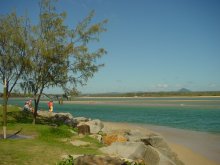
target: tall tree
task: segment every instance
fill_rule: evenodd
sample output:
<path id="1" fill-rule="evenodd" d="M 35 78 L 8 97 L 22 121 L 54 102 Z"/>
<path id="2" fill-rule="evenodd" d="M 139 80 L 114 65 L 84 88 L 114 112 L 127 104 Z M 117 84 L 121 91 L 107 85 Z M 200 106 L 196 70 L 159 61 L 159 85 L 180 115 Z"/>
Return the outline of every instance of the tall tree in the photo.
<path id="1" fill-rule="evenodd" d="M 34 110 L 34 118 L 33 122 L 35 125 L 39 101 L 44 89 L 51 87 L 60 87 L 67 93 L 71 93 L 71 91 L 75 91 L 77 84 L 85 85 L 89 78 L 93 77 L 94 73 L 97 72 L 99 67 L 103 66 L 103 64 L 97 64 L 96 59 L 99 58 L 107 52 L 102 47 L 95 52 L 89 51 L 88 44 L 92 41 L 99 41 L 99 33 L 103 32 L 106 30 L 104 26 L 107 22 L 107 20 L 94 24 L 90 24 L 95 12 L 92 12 L 80 23 L 73 29 L 64 24 L 66 16 L 66 12 L 58 13 L 53 0 L 42 0 L 40 3 L 40 7 L 39 24 L 33 27 L 31 47 L 33 55 L 32 60 L 33 62 L 31 74 L 27 74 L 25 78 L 26 85 L 29 86 L 34 96 L 34 101 L 35 105 Z"/>
<path id="2" fill-rule="evenodd" d="M 4 97 L 3 120 L 3 125 L 4 139 L 6 136 L 6 127 L 7 115 L 6 117 L 7 111 L 7 105 L 10 94 L 15 86 L 22 75 L 30 65 L 29 54 L 27 53 L 28 51 L 28 38 L 27 34 L 28 28 L 27 23 L 24 18 L 20 17 L 17 16 L 16 13 L 12 13 L 8 15 L 1 15 L 0 18 L 0 77 L 1 81 L 4 85 Z"/>

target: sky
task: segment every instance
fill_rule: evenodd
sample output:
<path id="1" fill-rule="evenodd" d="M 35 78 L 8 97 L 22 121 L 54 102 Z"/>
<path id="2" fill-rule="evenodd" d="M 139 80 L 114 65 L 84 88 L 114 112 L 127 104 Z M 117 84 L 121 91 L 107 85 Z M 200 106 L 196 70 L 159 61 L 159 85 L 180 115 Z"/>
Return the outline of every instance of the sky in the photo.
<path id="1" fill-rule="evenodd" d="M 220 91 L 220 0 L 58 0 L 57 7 L 60 11 L 65 10 L 68 16 L 66 22 L 71 27 L 73 27 L 84 18 L 91 10 L 95 10 L 96 15 L 92 22 L 98 22 L 108 18 L 109 22 L 106 26 L 108 30 L 100 35 L 100 42 L 93 44 L 93 48 L 104 47 L 108 53 L 97 62 L 101 63 L 105 63 L 105 67 L 101 68 L 92 79 L 89 80 L 86 86 L 78 88 L 83 93 L 127 92 L 145 91 L 143 92 L 170 91 L 175 91 L 184 88 L 190 89 L 192 91 Z M 38 0 L 0 0 L 0 14 L 5 14 L 15 10 L 19 15 L 23 15 L 26 11 L 34 24 L 38 21 Z M 48 92 L 59 92 L 59 89 L 49 89 Z"/>

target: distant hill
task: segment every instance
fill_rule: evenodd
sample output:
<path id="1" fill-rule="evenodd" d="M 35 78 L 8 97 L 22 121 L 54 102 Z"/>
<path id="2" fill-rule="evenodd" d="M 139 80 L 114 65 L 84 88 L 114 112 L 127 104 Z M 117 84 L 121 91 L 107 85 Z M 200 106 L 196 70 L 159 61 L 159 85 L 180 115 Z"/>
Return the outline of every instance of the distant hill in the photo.
<path id="1" fill-rule="evenodd" d="M 177 91 L 179 92 L 192 92 L 190 90 L 185 88 L 181 88 L 181 89 Z"/>

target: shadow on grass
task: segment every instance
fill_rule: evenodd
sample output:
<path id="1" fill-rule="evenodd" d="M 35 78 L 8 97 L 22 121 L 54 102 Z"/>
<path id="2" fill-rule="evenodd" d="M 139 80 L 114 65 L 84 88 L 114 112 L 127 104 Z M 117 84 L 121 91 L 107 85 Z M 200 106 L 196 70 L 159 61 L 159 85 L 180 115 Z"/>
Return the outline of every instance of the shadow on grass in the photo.
<path id="1" fill-rule="evenodd" d="M 26 124 L 28 123 L 32 123 L 33 119 L 33 114 L 28 112 L 18 111 L 14 111 L 12 112 L 8 112 L 7 114 L 8 118 L 7 122 L 10 123 L 22 123 Z"/>
<path id="2" fill-rule="evenodd" d="M 11 112 L 7 112 L 7 116 L 8 118 L 7 122 L 10 123 L 14 123 L 31 124 L 33 121 L 33 113 L 24 111 L 13 111 Z M 47 117 L 37 116 L 36 120 L 36 124 L 49 125 L 55 125 L 59 126 L 63 125 L 63 123 L 58 121 L 54 121 L 49 117 Z"/>

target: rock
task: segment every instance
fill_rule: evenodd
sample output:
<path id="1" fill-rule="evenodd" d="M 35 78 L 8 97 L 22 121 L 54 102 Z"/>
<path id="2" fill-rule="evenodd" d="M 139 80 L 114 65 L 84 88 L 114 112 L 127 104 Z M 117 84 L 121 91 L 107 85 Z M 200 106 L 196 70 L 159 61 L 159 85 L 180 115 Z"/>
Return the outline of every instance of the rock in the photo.
<path id="1" fill-rule="evenodd" d="M 102 141 L 102 136 L 98 134 L 94 134 L 92 135 L 88 135 L 91 137 L 97 140 L 101 143 Z"/>
<path id="2" fill-rule="evenodd" d="M 68 119 L 73 119 L 72 115 L 68 113 L 57 113 L 54 115 L 54 119 L 59 122 L 63 122 Z M 71 115 L 71 116 L 70 117 L 70 115 Z"/>
<path id="3" fill-rule="evenodd" d="M 87 146 L 91 144 L 88 142 L 86 142 L 78 140 L 73 140 L 75 141 L 70 141 L 71 144 L 75 146 Z"/>
<path id="4" fill-rule="evenodd" d="M 85 155 L 87 156 L 81 156 L 76 159 L 74 163 L 74 165 L 122 165 L 123 163 L 123 161 L 118 158 L 106 156 L 105 157 L 101 156 L 89 155 Z"/>
<path id="5" fill-rule="evenodd" d="M 127 138 L 123 137 L 125 136 L 114 134 L 110 135 L 107 135 L 103 137 L 103 143 L 109 145 L 110 145 L 114 142 L 126 142 L 127 140 Z"/>
<path id="6" fill-rule="evenodd" d="M 55 115 L 56 114 L 46 111 L 39 111 L 37 112 L 39 116 L 47 118 L 54 117 Z"/>
<path id="7" fill-rule="evenodd" d="M 67 158 L 72 157 L 74 159 L 78 158 L 79 157 L 84 155 L 80 154 L 76 155 L 78 154 L 75 155 L 68 155 L 64 154 L 66 155 L 61 155 L 61 158 L 64 159 L 69 159 Z"/>
<path id="8" fill-rule="evenodd" d="M 177 164 L 165 156 L 161 154 L 160 155 L 160 160 L 159 165 L 179 165 Z"/>
<path id="9" fill-rule="evenodd" d="M 111 144 L 110 146 L 101 148 L 101 151 L 107 154 L 115 156 L 118 156 L 122 158 L 131 159 L 135 161 L 144 161 L 145 164 L 152 165 L 159 165 L 160 159 L 159 154 L 156 149 L 155 149 L 151 146 L 147 146 L 142 142 L 126 142 L 122 143 L 116 142 Z"/>
<path id="10" fill-rule="evenodd" d="M 78 134 L 82 134 L 85 135 L 90 134 L 90 127 L 88 125 L 84 124 L 84 125 L 77 126 L 78 130 Z"/>
<path id="11" fill-rule="evenodd" d="M 65 120 L 64 123 L 64 124 L 74 128 L 78 125 L 77 124 L 76 120 L 72 119 L 69 119 L 69 118 Z"/>
<path id="12" fill-rule="evenodd" d="M 117 156 L 124 158 L 135 160 L 136 159 L 142 159 L 145 153 L 145 150 L 146 146 L 141 142 L 126 142 L 122 143 L 120 142 L 116 142 L 111 144 L 113 145 L 109 145 L 111 146 L 101 148 L 101 151 L 105 153 L 110 155 Z"/>
<path id="13" fill-rule="evenodd" d="M 77 122 L 78 125 L 80 122 L 85 122 L 89 121 L 89 119 L 84 117 L 76 117 L 74 118 Z"/>
<path id="14" fill-rule="evenodd" d="M 94 119 L 96 120 L 92 120 L 87 122 L 83 122 L 79 124 L 79 125 L 83 124 L 81 125 L 85 124 L 89 126 L 90 127 L 90 131 L 92 134 L 96 134 L 101 131 L 104 126 L 104 124 L 98 119 Z"/>
<path id="15" fill-rule="evenodd" d="M 53 113 L 46 111 L 40 111 L 39 110 L 38 115 L 44 118 L 48 118 L 55 124 L 61 125 L 59 124 L 65 124 L 74 128 L 75 127 L 77 126 L 77 122 L 70 113 Z"/>
<path id="16" fill-rule="evenodd" d="M 156 135 L 149 135 L 151 136 L 144 138 L 140 140 L 146 144 L 144 145 L 151 146 L 157 150 L 160 155 L 161 160 L 160 163 L 161 165 L 165 164 L 170 165 L 174 164 L 179 165 L 183 165 L 183 162 L 178 159 L 177 154 L 172 151 L 162 136 Z"/>
<path id="17" fill-rule="evenodd" d="M 134 129 L 136 130 L 129 130 L 128 133 L 127 131 L 125 137 L 129 140 L 127 141 L 136 142 L 140 142 L 142 138 L 146 137 L 146 134 L 140 131 L 140 130 Z"/>
<path id="18" fill-rule="evenodd" d="M 152 147 L 150 146 L 146 146 L 145 154 L 143 158 L 144 158 L 144 160 L 145 164 L 152 165 L 159 165 L 160 159 L 159 153 Z"/>
<path id="19" fill-rule="evenodd" d="M 161 149 L 165 148 L 169 148 L 168 144 L 167 144 L 162 136 L 156 135 L 151 135 L 148 137 L 143 138 L 140 140 L 146 144 L 146 145 L 150 145 L 149 144 L 154 147 L 160 149 L 161 147 Z"/>

